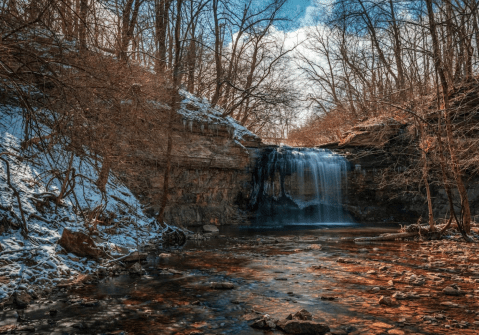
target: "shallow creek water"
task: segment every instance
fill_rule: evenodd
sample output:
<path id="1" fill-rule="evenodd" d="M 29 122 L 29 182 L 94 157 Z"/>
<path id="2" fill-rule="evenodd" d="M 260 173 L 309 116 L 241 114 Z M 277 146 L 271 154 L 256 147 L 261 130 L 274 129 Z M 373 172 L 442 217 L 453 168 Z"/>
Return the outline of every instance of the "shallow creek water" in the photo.
<path id="1" fill-rule="evenodd" d="M 363 244 L 340 240 L 344 237 L 376 235 L 388 229 L 331 229 L 272 232 L 228 232 L 221 237 L 200 242 L 190 241 L 183 250 L 151 255 L 143 266 L 148 274 L 140 276 L 123 275 L 102 278 L 92 284 L 86 283 L 54 291 L 48 299 L 39 299 L 25 310 L 24 315 L 16 310 L 5 310 L 0 321 L 1 330 L 10 325 L 17 325 L 17 334 L 20 330 L 54 334 L 283 334 L 277 330 L 264 332 L 250 327 L 252 321 L 266 314 L 281 319 L 304 308 L 311 312 L 315 321 L 325 321 L 330 327 L 333 334 L 479 334 L 479 326 L 474 324 L 478 307 L 475 291 L 479 275 L 474 266 L 479 264 L 476 245 L 445 241 L 435 242 L 395 242 Z M 389 296 L 398 291 L 404 292 L 410 298 L 398 301 L 396 306 L 385 306 L 378 303 L 380 296 Z M 456 284 L 466 293 L 460 296 L 445 296 L 441 289 L 451 284 Z M 234 284 L 234 289 L 220 290 L 211 288 L 210 282 L 228 282 Z M 17 321 L 19 313 L 25 321 Z"/>

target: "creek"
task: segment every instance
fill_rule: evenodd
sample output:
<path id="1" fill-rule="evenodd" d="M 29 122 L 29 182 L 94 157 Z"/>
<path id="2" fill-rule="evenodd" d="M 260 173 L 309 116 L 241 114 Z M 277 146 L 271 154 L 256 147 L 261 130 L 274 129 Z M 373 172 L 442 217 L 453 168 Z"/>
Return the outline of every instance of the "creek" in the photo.
<path id="1" fill-rule="evenodd" d="M 464 255 L 465 249 L 455 242 L 440 242 L 451 249 L 441 249 L 436 242 L 393 242 L 377 244 L 357 244 L 341 238 L 345 237 L 374 235 L 393 230 L 390 228 L 345 228 L 287 231 L 270 231 L 266 234 L 251 230 L 223 232 L 218 237 L 203 241 L 190 240 L 183 249 L 151 254 L 143 265 L 146 271 L 142 276 L 128 274 L 122 270 L 118 270 L 117 276 L 88 276 L 84 280 L 53 291 L 49 298 L 37 300 L 23 312 L 8 310 L 4 312 L 0 327 L 15 324 L 22 329 L 34 328 L 37 333 L 72 334 L 261 334 L 265 332 L 250 327 L 251 323 L 265 314 L 281 319 L 304 308 L 313 314 L 313 320 L 321 320 L 327 323 L 335 334 L 440 334 L 445 333 L 476 334 L 474 320 L 477 303 L 473 297 L 475 285 L 468 270 L 464 270 L 459 262 L 450 263 L 451 255 L 447 250 Z M 378 304 L 379 296 L 389 296 L 398 291 L 408 296 L 392 307 Z M 442 287 L 456 283 L 468 294 L 455 297 L 447 296 L 441 293 Z M 214 289 L 210 283 L 233 283 L 234 289 Z M 411 278 L 422 279 L 420 285 L 416 285 Z M 440 251 L 426 255 L 428 249 Z M 282 334 L 277 329 L 268 334 Z M 23 321 L 16 322 L 20 312 Z"/>

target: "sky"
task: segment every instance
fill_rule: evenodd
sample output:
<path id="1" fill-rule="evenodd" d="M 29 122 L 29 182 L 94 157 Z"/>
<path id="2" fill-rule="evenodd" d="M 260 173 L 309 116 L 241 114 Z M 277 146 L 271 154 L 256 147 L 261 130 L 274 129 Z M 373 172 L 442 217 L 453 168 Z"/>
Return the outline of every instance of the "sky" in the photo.
<path id="1" fill-rule="evenodd" d="M 311 0 L 289 0 L 285 3 L 284 7 L 285 13 L 289 13 L 294 18 L 295 16 L 304 17 L 304 13 L 305 13 L 308 6 L 311 6 Z"/>

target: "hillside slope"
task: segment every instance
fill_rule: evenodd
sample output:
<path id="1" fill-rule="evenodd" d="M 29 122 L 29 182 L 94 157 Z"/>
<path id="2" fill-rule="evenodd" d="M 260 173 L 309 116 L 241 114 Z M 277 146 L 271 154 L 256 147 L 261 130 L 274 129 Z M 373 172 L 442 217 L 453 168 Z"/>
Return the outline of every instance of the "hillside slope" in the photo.
<path id="1" fill-rule="evenodd" d="M 128 252 L 137 249 L 139 245 L 149 242 L 161 244 L 162 232 L 149 225 L 150 221 L 142 212 L 142 206 L 129 190 L 112 175 L 109 176 L 105 194 L 102 195 L 95 184 L 98 177 L 97 163 L 83 157 L 81 158 L 57 144 L 52 144 L 51 151 L 33 144 L 27 151 L 22 151 L 23 129 L 22 109 L 13 106 L 4 105 L 0 107 L 0 147 L 1 157 L 7 161 L 10 175 L 7 174 L 7 162 L 0 161 L 0 242 L 1 246 L 0 259 L 0 300 L 8 297 L 16 290 L 48 290 L 60 281 L 71 278 L 81 273 L 90 273 L 100 266 L 99 262 L 65 252 L 58 242 L 65 228 L 71 231 L 80 231 L 91 234 L 98 248 L 110 255 Z M 67 171 L 71 156 L 73 158 L 71 166 L 75 173 L 75 184 L 60 203 L 56 204 L 52 196 L 57 196 L 62 186 L 58 171 Z M 28 239 L 21 235 L 22 210 L 27 225 Z M 18 191 L 21 199 L 21 210 L 13 190 Z M 50 129 L 43 128 L 47 134 Z"/>

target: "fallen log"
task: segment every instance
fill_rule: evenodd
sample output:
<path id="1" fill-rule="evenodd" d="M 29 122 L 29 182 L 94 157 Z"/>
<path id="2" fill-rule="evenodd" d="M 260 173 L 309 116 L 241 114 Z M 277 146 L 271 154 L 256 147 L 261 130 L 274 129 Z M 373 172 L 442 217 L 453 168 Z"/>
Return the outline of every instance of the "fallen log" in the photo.
<path id="1" fill-rule="evenodd" d="M 364 237 L 356 238 L 355 237 L 354 242 L 373 241 L 390 241 L 398 239 L 403 238 L 413 237 L 419 235 L 419 232 L 407 232 L 405 233 L 384 234 L 383 235 L 372 237 Z"/>

